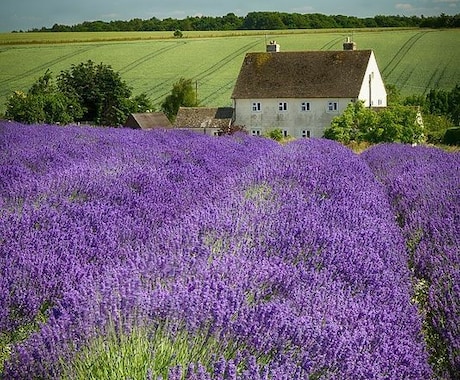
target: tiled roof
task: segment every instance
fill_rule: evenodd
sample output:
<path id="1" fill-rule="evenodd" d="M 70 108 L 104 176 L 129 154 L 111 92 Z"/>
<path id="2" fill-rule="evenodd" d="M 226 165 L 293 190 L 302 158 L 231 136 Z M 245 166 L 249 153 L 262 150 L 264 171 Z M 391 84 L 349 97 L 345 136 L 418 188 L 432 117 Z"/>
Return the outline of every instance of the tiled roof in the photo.
<path id="1" fill-rule="evenodd" d="M 247 53 L 243 62 L 232 96 L 236 99 L 285 98 L 353 98 L 358 96 L 368 63 L 372 53 L 372 50 L 355 50 L 353 51 L 316 51 L 261 53 Z"/>
<path id="2" fill-rule="evenodd" d="M 173 128 L 170 122 L 166 116 L 163 112 L 152 112 L 150 113 L 134 113 L 129 116 L 125 124 L 125 128 L 126 127 L 137 129 L 142 129 L 165 128 Z"/>
<path id="3" fill-rule="evenodd" d="M 177 128 L 227 128 L 231 122 L 233 114 L 233 108 L 229 107 L 210 108 L 200 107 L 180 107 L 174 125 Z"/>

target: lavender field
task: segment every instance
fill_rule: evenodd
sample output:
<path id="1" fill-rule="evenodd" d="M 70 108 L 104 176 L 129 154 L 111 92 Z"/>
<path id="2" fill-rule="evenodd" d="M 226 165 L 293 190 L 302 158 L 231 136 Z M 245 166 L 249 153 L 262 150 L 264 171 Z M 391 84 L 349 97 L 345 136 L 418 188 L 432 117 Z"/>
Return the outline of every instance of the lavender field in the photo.
<path id="1" fill-rule="evenodd" d="M 331 140 L 299 140 L 283 145 L 267 139 L 240 135 L 218 138 L 178 131 L 141 131 L 79 127 L 33 126 L 0 122 L 0 344 L 4 379 L 79 379 L 76 362 L 113 329 L 118 336 L 134 336 L 136 331 L 147 331 L 153 341 L 162 330 L 167 343 L 148 345 L 149 357 L 141 363 L 139 379 L 455 379 L 460 375 L 460 155 L 431 148 L 392 144 L 376 146 L 359 155 Z M 180 340 L 192 354 L 183 359 L 179 352 L 172 352 L 168 360 L 158 361 L 165 348 Z M 116 359 L 133 366 L 135 356 Z"/>

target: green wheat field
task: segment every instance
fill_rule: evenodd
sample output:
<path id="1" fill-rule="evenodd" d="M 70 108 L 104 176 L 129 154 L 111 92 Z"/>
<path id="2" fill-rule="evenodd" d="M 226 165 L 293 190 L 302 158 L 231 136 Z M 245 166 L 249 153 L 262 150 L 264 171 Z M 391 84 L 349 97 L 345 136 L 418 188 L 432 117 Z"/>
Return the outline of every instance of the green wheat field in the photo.
<path id="1" fill-rule="evenodd" d="M 120 74 L 133 90 L 133 96 L 145 91 L 157 107 L 169 93 L 173 84 L 181 77 L 194 80 L 201 106 L 228 106 L 232 104 L 231 95 L 245 52 L 265 51 L 265 43 L 275 39 L 281 46 L 281 51 L 322 50 L 341 50 L 346 37 L 351 37 L 357 44 L 357 49 L 373 49 L 386 84 L 396 85 L 402 95 L 423 94 L 434 88 L 451 90 L 460 80 L 460 30 L 402 29 L 373 29 L 353 30 L 335 29 L 328 30 L 244 31 L 218 32 L 184 32 L 184 38 L 175 39 L 172 32 L 112 32 L 90 33 L 16 33 L 0 34 L 0 114 L 4 112 L 6 99 L 15 90 L 27 91 L 31 84 L 48 69 L 56 76 L 63 70 L 69 69 L 71 65 L 90 60 L 109 65 Z"/>

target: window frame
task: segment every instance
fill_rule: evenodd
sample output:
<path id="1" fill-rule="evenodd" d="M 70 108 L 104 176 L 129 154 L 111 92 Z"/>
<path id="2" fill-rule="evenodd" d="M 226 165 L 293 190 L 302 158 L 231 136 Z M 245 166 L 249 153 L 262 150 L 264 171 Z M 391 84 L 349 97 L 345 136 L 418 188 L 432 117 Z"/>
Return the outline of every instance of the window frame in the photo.
<path id="1" fill-rule="evenodd" d="M 337 113 L 339 109 L 339 105 L 338 101 L 328 101 L 327 108 L 327 112 L 332 113 Z"/>
<path id="2" fill-rule="evenodd" d="M 281 112 L 287 112 L 288 110 L 288 102 L 283 101 L 279 101 L 278 106 L 278 111 Z"/>
<path id="3" fill-rule="evenodd" d="M 311 102 L 309 101 L 303 101 L 301 104 L 301 112 L 310 112 L 311 110 Z"/>
<path id="4" fill-rule="evenodd" d="M 262 107 L 261 106 L 261 102 L 254 101 L 253 103 L 252 101 L 251 108 L 252 112 L 261 112 Z"/>

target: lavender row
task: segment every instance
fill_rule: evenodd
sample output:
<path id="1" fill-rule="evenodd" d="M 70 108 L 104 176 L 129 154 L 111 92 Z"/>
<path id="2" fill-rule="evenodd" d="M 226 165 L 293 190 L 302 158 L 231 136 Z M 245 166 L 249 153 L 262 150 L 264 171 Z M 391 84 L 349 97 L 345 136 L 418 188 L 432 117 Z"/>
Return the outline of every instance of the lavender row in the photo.
<path id="1" fill-rule="evenodd" d="M 27 126 L 4 124 L 0 126 L 1 140 L 0 269 L 1 331 L 11 331 L 34 320 L 39 313 L 46 314 L 46 322 L 24 342 L 16 344 L 5 370 L 5 376 L 56 378 L 60 377 L 59 359 L 72 360 L 76 351 L 105 327 L 108 321 L 118 317 L 125 325 L 166 321 L 196 333 L 205 329 L 224 344 L 236 344 L 238 352 L 234 358 L 216 358 L 213 372 L 194 362 L 188 370 L 171 368 L 171 377 L 204 378 L 331 378 L 428 378 L 431 374 L 421 332 L 421 320 L 411 300 L 411 282 L 404 242 L 383 189 L 362 159 L 334 142 L 317 140 L 301 141 L 282 146 L 268 140 L 240 136 L 217 139 L 192 134 Z"/>
<path id="2" fill-rule="evenodd" d="M 395 215 L 405 237 L 415 284 L 415 296 L 425 319 L 424 330 L 430 349 L 431 361 L 439 378 L 460 378 L 460 236 L 459 232 L 460 220 L 460 153 L 447 153 L 436 148 L 420 147 L 411 147 L 392 144 L 374 147 L 363 155 L 378 178 L 385 186 Z"/>

